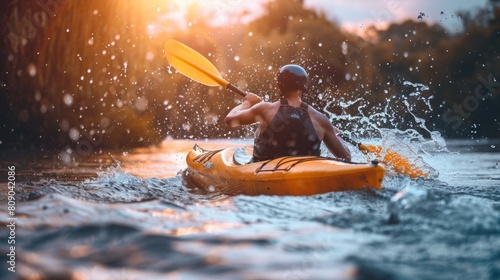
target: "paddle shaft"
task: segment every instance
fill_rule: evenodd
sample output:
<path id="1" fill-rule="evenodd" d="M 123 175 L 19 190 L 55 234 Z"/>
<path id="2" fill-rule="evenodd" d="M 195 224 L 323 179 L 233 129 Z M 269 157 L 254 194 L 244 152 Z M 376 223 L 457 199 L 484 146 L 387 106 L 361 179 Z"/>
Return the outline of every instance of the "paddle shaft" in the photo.
<path id="1" fill-rule="evenodd" d="M 235 93 L 241 96 L 241 97 L 245 97 L 247 94 L 248 93 L 238 88 L 230 83 L 226 86 L 226 88 Z"/>

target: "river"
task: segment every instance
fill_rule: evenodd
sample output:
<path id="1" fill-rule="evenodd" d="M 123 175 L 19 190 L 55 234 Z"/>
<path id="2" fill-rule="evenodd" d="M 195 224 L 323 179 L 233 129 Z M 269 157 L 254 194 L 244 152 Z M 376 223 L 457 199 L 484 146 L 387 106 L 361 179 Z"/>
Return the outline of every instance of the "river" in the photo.
<path id="1" fill-rule="evenodd" d="M 185 155 L 196 141 L 169 140 L 158 146 L 127 151 L 104 151 L 100 154 L 80 155 L 76 163 L 64 153 L 18 151 L 1 151 L 0 168 L 1 206 L 0 211 L 1 279 L 473 279 L 500 279 L 500 140 L 447 140 L 448 151 L 430 152 L 421 155 L 440 174 L 437 178 L 412 180 L 407 177 L 388 174 L 384 180 L 382 190 L 347 191 L 300 197 L 256 196 L 227 196 L 194 188 L 184 182 L 180 172 L 185 168 Z M 245 146 L 249 141 L 233 141 L 203 140 L 197 142 L 205 148 L 216 148 L 232 145 Z M 15 182 L 15 214 L 10 217 L 8 209 L 8 179 Z M 6 242 L 15 239 L 15 272 L 8 271 L 13 250 Z M 15 166 L 15 176 L 9 178 L 8 166 Z M 13 220 L 16 229 L 9 228 Z"/>

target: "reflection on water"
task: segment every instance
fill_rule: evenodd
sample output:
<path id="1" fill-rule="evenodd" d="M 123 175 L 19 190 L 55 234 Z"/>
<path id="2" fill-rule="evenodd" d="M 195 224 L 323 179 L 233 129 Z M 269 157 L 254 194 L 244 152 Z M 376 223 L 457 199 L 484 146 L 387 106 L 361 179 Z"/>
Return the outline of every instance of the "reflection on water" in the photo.
<path id="1" fill-rule="evenodd" d="M 51 152 L 40 153 L 29 151 L 0 151 L 1 164 L 0 171 L 6 171 L 6 165 L 16 165 L 17 175 L 19 181 L 55 180 L 68 182 L 78 182 L 97 177 L 113 168 L 134 176 L 142 178 L 166 178 L 176 176 L 178 172 L 186 167 L 185 162 L 186 153 L 197 143 L 202 145 L 206 140 L 197 141 L 191 140 L 164 141 L 161 145 L 145 148 L 139 148 L 126 151 L 106 151 L 79 158 L 77 162 L 69 161 L 68 165 L 61 157 L 61 153 Z M 238 141 L 212 141 L 207 145 L 215 149 L 231 146 L 244 146 L 246 142 Z M 6 178 L 0 178 L 0 182 L 6 181 Z"/>

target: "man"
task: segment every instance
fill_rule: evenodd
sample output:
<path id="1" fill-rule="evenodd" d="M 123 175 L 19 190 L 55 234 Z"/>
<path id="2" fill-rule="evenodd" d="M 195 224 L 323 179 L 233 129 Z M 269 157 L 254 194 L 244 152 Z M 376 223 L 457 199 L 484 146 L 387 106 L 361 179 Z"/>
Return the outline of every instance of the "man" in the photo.
<path id="1" fill-rule="evenodd" d="M 282 67 L 277 74 L 278 87 L 281 93 L 281 100 L 273 103 L 267 102 L 262 102 L 261 98 L 252 93 L 247 94 L 242 104 L 238 105 L 229 112 L 225 119 L 226 124 L 234 127 L 256 123 L 260 123 L 254 143 L 253 162 L 287 156 L 320 155 L 320 145 L 322 140 L 336 158 L 347 161 L 351 161 L 351 155 L 341 139 L 337 137 L 338 131 L 330 122 L 328 118 L 310 106 L 302 102 L 302 95 L 306 92 L 308 79 L 306 71 L 302 67 L 291 64 Z"/>

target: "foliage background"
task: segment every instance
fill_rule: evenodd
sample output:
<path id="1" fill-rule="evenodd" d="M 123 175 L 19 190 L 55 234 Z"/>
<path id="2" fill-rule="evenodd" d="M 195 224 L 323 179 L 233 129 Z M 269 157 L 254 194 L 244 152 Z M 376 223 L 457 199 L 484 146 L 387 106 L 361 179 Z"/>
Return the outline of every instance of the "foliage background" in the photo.
<path id="1" fill-rule="evenodd" d="M 464 26 L 464 32 L 451 34 L 438 24 L 432 25 L 416 20 L 390 24 L 387 29 L 370 28 L 366 34 L 353 34 L 342 31 L 337 23 L 328 19 L 322 12 L 306 8 L 303 1 L 274 0 L 265 5 L 264 14 L 247 24 L 233 24 L 229 26 L 212 26 L 207 15 L 193 4 L 186 18 L 187 26 L 167 15 L 176 13 L 178 8 L 170 1 L 109 0 L 105 1 L 89 0 L 84 3 L 68 0 L 53 0 L 51 6 L 43 6 L 37 1 L 20 0 L 0 2 L 0 16 L 2 39 L 0 47 L 0 149 L 55 148 L 76 144 L 83 139 L 98 141 L 101 147 L 119 148 L 155 144 L 168 137 L 181 138 L 215 138 L 249 136 L 249 129 L 230 129 L 222 123 L 223 116 L 236 104 L 237 98 L 221 88 L 209 88 L 192 82 L 168 67 L 163 55 L 163 43 L 170 38 L 178 39 L 210 58 L 226 78 L 239 86 L 272 100 L 278 99 L 274 78 L 278 67 L 290 63 L 302 64 L 311 76 L 311 88 L 306 100 L 319 109 L 350 118 L 335 118 L 337 126 L 346 130 L 355 129 L 351 124 L 360 114 L 381 127 L 419 130 L 421 123 L 415 123 L 415 112 L 425 120 L 425 128 L 439 131 L 449 138 L 500 138 L 499 90 L 500 62 L 500 1 L 492 0 L 481 10 L 458 12 Z M 417 91 L 420 102 L 413 102 L 410 94 L 415 94 L 415 88 L 404 82 L 426 85 Z M 389 110 L 391 118 L 370 119 L 370 115 Z"/>

